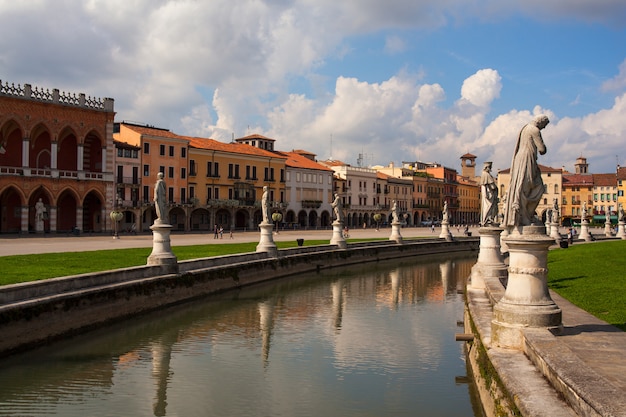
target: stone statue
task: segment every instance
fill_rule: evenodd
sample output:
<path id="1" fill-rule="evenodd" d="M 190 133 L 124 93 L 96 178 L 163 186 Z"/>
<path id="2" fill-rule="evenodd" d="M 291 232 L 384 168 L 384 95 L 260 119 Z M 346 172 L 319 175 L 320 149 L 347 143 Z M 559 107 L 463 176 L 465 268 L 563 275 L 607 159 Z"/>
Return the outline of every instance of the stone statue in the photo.
<path id="1" fill-rule="evenodd" d="M 336 219 L 337 222 L 343 222 L 343 216 L 342 203 L 340 198 L 338 194 L 336 193 L 335 192 L 335 197 L 333 202 L 331 205 L 334 211 L 334 215 Z"/>
<path id="2" fill-rule="evenodd" d="M 559 224 L 560 219 L 559 210 L 558 199 L 554 197 L 553 201 L 553 205 L 551 222 L 554 224 Z"/>
<path id="3" fill-rule="evenodd" d="M 46 211 L 46 209 L 44 203 L 43 203 L 41 198 L 39 198 L 35 205 L 35 230 L 38 232 L 43 232 L 44 230 L 44 218 Z"/>
<path id="4" fill-rule="evenodd" d="M 263 219 L 262 222 L 267 224 L 271 224 L 272 223 L 271 219 L 269 215 L 270 207 L 269 193 L 268 186 L 264 186 L 263 189 L 262 199 L 261 203 L 262 207 L 262 215 Z"/>
<path id="5" fill-rule="evenodd" d="M 163 180 L 164 175 L 161 171 L 157 175 L 157 180 L 154 187 L 154 200 L 157 217 L 157 222 L 168 224 L 168 216 L 166 204 L 166 185 L 164 179 Z"/>
<path id="6" fill-rule="evenodd" d="M 618 222 L 624 222 L 625 220 L 623 207 L 622 203 L 619 203 L 618 206 Z"/>
<path id="7" fill-rule="evenodd" d="M 516 145 L 510 169 L 511 176 L 504 220 L 505 226 L 523 226 L 535 224 L 539 224 L 535 211 L 544 192 L 544 186 L 541 176 L 541 172 L 537 162 L 537 153 L 544 155 L 547 150 L 542 138 L 541 131 L 549 122 L 546 115 L 539 115 L 521 129 Z"/>
<path id="8" fill-rule="evenodd" d="M 448 202 L 446 201 L 444 201 L 444 205 L 442 213 L 442 223 L 448 223 L 449 220 L 448 215 Z"/>
<path id="9" fill-rule="evenodd" d="M 581 219 L 582 221 L 586 220 L 588 211 L 587 209 L 587 205 L 586 201 L 584 201 L 582 202 L 581 215 Z"/>
<path id="10" fill-rule="evenodd" d="M 396 200 L 393 200 L 391 211 L 392 211 L 392 222 L 395 223 L 399 223 L 399 218 L 397 208 Z"/>
<path id="11" fill-rule="evenodd" d="M 608 225 L 609 224 L 611 223 L 610 210 L 607 209 L 605 213 L 605 221 Z"/>
<path id="12" fill-rule="evenodd" d="M 496 225 L 498 224 L 498 189 L 496 181 L 491 174 L 492 162 L 484 162 L 483 170 L 481 174 L 480 184 L 481 186 L 481 226 Z"/>

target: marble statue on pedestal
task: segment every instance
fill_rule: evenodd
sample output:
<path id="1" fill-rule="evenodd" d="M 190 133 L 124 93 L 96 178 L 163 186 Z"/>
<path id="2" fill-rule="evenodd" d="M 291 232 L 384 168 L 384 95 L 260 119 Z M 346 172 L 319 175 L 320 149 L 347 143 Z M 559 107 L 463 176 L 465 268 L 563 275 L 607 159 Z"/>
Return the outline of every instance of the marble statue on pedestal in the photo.
<path id="1" fill-rule="evenodd" d="M 493 308 L 491 340 L 494 345 L 507 348 L 521 349 L 523 345 L 523 334 L 527 328 L 547 328 L 557 333 L 562 328 L 561 319 L 561 311 L 551 298 L 547 286 L 547 256 L 549 247 L 555 243 L 555 239 L 545 235 L 546 230 L 537 217 L 535 211 L 545 190 L 537 160 L 537 153 L 546 154 L 546 148 L 540 132 L 549 122 L 545 115 L 540 115 L 521 129 L 515 149 L 511 170 L 511 179 L 505 212 L 505 225 L 515 230 L 502 239 L 507 245 L 509 253 L 508 276 L 504 294 Z M 552 210 L 552 215 L 559 212 L 557 208 Z"/>
<path id="2" fill-rule="evenodd" d="M 270 207 L 269 193 L 268 186 L 264 186 L 263 191 L 261 203 L 262 207 L 262 222 L 266 224 L 270 224 L 272 223 L 271 219 L 269 215 Z"/>
<path id="3" fill-rule="evenodd" d="M 333 202 L 331 205 L 333 209 L 335 220 L 338 223 L 343 223 L 343 214 L 342 203 L 341 199 L 337 193 L 335 193 L 334 197 L 335 197 Z"/>
<path id="4" fill-rule="evenodd" d="M 38 232 L 43 232 L 44 230 L 44 221 L 46 210 L 45 206 L 41 198 L 39 198 L 35 205 L 35 230 Z"/>
<path id="5" fill-rule="evenodd" d="M 506 226 L 523 226 L 535 224 L 539 224 L 535 211 L 545 191 L 540 169 L 537 160 L 537 154 L 545 154 L 547 150 L 540 131 L 547 126 L 549 122 L 548 117 L 544 115 L 537 115 L 532 122 L 524 126 L 520 131 L 512 160 L 510 171 L 511 177 L 510 181 L 504 222 Z"/>
<path id="6" fill-rule="evenodd" d="M 397 208 L 396 200 L 393 200 L 392 205 L 391 211 L 392 213 L 392 222 L 395 223 L 399 223 L 399 218 Z"/>
<path id="7" fill-rule="evenodd" d="M 157 180 L 154 187 L 154 198 L 155 208 L 157 216 L 157 222 L 167 224 L 169 220 L 168 219 L 168 214 L 166 204 L 166 185 L 164 179 L 164 174 L 160 171 L 157 175 Z"/>
<path id="8" fill-rule="evenodd" d="M 483 169 L 480 180 L 481 192 L 481 217 L 480 222 L 481 226 L 496 225 L 499 223 L 498 216 L 498 189 L 497 184 L 494 178 L 491 174 L 492 162 L 489 161 L 484 163 Z"/>

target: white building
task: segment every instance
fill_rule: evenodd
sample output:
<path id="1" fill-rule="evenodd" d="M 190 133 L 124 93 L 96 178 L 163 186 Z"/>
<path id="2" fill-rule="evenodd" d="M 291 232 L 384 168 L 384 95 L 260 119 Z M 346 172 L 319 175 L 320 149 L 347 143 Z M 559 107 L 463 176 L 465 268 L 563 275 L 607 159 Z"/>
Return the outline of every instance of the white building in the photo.
<path id="1" fill-rule="evenodd" d="M 283 221 L 287 227 L 313 228 L 324 227 L 330 227 L 332 220 L 331 215 L 332 211 L 331 204 L 333 200 L 333 170 L 315 161 L 315 155 L 304 150 L 296 150 L 289 152 L 276 152 L 286 158 L 285 193 L 285 200 L 287 207 Z"/>

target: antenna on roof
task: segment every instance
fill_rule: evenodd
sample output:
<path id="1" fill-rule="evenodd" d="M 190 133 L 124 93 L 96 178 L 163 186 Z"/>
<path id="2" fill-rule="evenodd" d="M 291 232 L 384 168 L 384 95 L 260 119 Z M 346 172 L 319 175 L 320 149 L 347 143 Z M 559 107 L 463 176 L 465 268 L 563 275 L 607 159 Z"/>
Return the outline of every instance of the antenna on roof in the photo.
<path id="1" fill-rule="evenodd" d="M 234 132 L 231 133 L 232 137 L 231 135 L 232 140 L 231 138 L 231 143 L 234 143 L 235 139 L 234 141 Z"/>

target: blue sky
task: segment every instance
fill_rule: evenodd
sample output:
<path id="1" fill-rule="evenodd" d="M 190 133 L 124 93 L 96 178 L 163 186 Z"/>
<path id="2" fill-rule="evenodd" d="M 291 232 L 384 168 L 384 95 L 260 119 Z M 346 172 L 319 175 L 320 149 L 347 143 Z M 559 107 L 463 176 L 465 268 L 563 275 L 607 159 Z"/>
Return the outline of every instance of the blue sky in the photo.
<path id="1" fill-rule="evenodd" d="M 578 155 L 588 157 L 591 172 L 613 172 L 617 163 L 626 165 L 626 2 L 619 0 L 531 1 L 472 0 L 285 0 L 34 0 L 26 2 L 0 0 L 0 80 L 114 99 L 118 121 L 131 120 L 168 128 L 180 134 L 226 140 L 256 132 L 274 138 L 280 150 L 305 149 L 324 159 L 331 157 L 356 165 L 359 153 L 365 154 L 367 164 L 422 160 L 460 168 L 459 156 L 468 151 L 478 156 L 478 163 L 493 161 L 495 170 L 508 168 L 518 130 L 536 114 L 547 113 L 552 123 L 542 132 L 549 151 L 538 162 L 571 170 Z"/>

